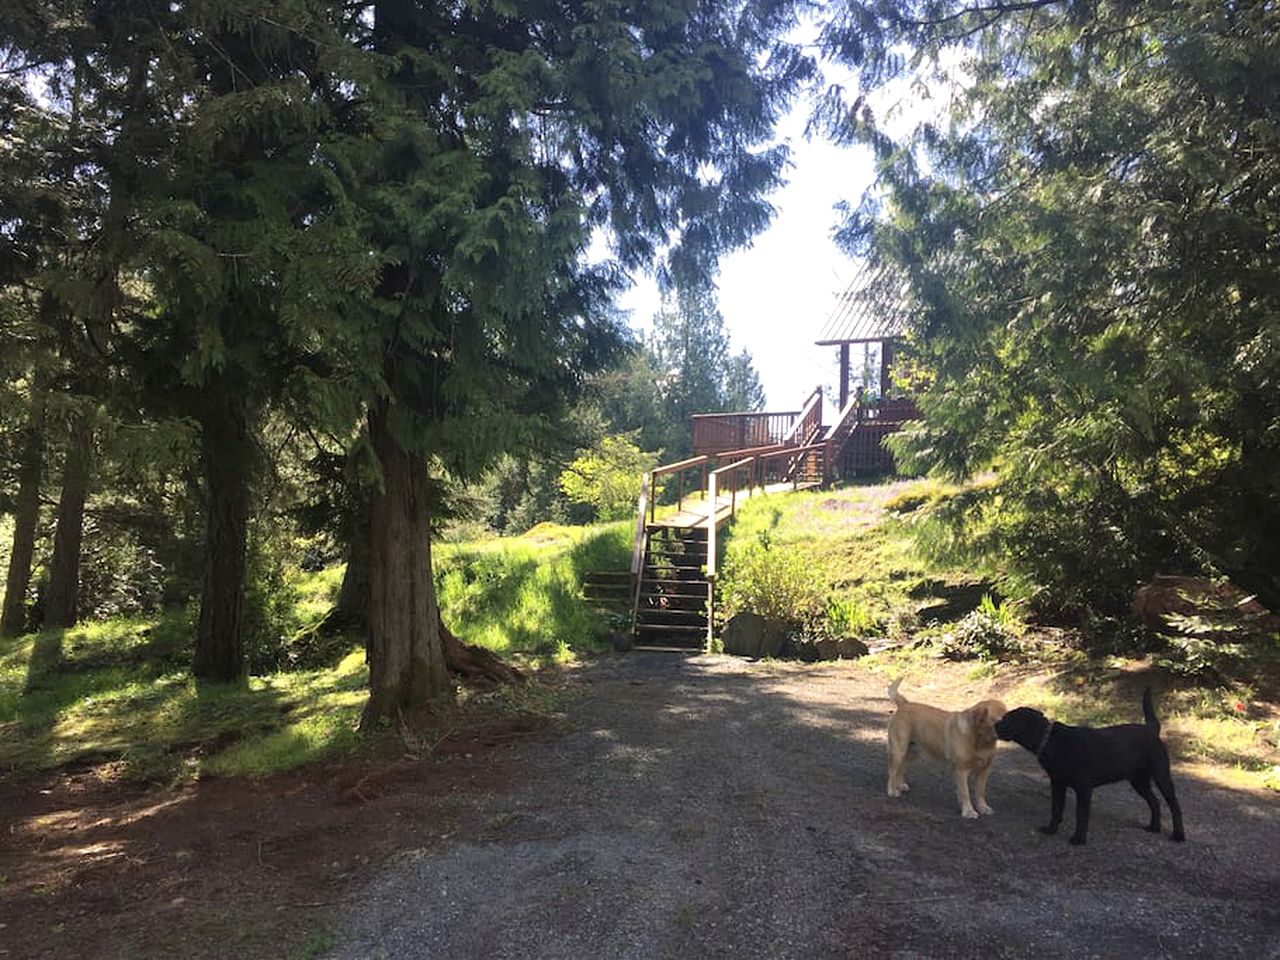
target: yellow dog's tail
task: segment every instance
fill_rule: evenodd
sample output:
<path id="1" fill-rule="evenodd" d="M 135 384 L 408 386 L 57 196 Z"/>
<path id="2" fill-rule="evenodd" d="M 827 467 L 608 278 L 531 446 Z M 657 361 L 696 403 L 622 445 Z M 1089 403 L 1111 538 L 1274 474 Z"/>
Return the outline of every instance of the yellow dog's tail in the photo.
<path id="1" fill-rule="evenodd" d="M 887 697 L 899 706 L 906 700 L 899 694 L 899 687 L 904 677 L 900 677 L 891 683 L 887 689 Z"/>

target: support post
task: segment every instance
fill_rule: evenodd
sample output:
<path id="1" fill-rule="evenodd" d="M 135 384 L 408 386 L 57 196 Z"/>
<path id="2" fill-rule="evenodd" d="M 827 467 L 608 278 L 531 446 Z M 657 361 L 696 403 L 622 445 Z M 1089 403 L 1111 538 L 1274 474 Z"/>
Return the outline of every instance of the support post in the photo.
<path id="1" fill-rule="evenodd" d="M 843 342 L 840 346 L 840 370 L 839 406 L 842 411 L 848 402 L 850 375 L 850 345 Z"/>
<path id="2" fill-rule="evenodd" d="M 717 478 L 713 471 L 708 478 L 707 486 L 709 502 L 707 518 L 707 552 L 706 576 L 708 585 L 707 612 L 707 628 L 705 646 L 707 653 L 712 649 L 714 622 L 714 584 L 716 573 L 716 498 Z"/>

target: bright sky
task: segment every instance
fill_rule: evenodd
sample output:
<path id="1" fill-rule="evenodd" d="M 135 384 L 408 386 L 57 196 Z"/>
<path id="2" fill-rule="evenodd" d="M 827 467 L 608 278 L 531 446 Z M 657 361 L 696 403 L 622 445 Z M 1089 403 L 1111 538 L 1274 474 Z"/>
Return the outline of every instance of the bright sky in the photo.
<path id="1" fill-rule="evenodd" d="M 777 211 L 772 225 L 756 237 L 752 246 L 723 258 L 718 282 L 719 305 L 735 353 L 745 348 L 751 355 L 771 410 L 798 409 L 816 386 L 832 386 L 838 380 L 838 348 L 814 346 L 839 294 L 853 278 L 857 263 L 839 250 L 831 238 L 839 217 L 833 206 L 842 199 L 855 204 L 874 179 L 868 150 L 846 149 L 803 137 L 808 105 L 800 104 L 779 125 L 778 137 L 792 146 L 792 167 L 786 172 L 787 184 L 769 198 Z M 655 285 L 645 278 L 620 299 L 620 306 L 631 311 L 632 327 L 647 330 L 660 302 Z"/>
<path id="2" fill-rule="evenodd" d="M 855 206 L 874 179 L 873 157 L 867 148 L 839 148 L 818 137 L 808 141 L 803 132 L 812 106 L 802 98 L 778 125 L 777 138 L 790 145 L 792 167 L 785 173 L 787 184 L 769 198 L 777 212 L 770 227 L 756 237 L 752 246 L 723 258 L 718 282 L 719 304 L 735 354 L 745 348 L 750 353 L 767 397 L 766 410 L 798 410 L 816 386 L 833 387 L 838 380 L 838 348 L 814 345 L 839 296 L 847 287 L 861 265 L 838 249 L 831 237 L 840 220 L 834 205 L 843 200 Z M 945 52 L 938 67 L 951 82 L 933 86 L 929 94 L 906 73 L 870 94 L 868 101 L 883 129 L 896 139 L 905 137 L 926 117 L 940 122 L 948 113 L 952 96 L 969 81 L 962 48 Z M 630 312 L 632 327 L 647 331 L 660 302 L 655 283 L 639 277 L 639 282 L 618 301 Z M 849 70 L 825 64 L 825 81 L 856 90 L 857 78 Z M 811 25 L 798 28 L 798 40 L 810 43 Z"/>

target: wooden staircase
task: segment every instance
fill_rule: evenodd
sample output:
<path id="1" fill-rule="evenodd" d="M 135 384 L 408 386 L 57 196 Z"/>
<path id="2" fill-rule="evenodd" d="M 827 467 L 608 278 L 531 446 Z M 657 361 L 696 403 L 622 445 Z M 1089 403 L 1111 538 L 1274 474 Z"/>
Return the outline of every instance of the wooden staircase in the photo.
<path id="1" fill-rule="evenodd" d="M 707 528 L 683 528 L 652 526 L 648 531 L 643 561 L 635 594 L 633 629 L 636 646 L 701 648 L 707 636 L 711 604 L 711 583 L 706 573 Z"/>
<path id="2" fill-rule="evenodd" d="M 589 574 L 584 583 L 584 598 L 617 621 L 626 622 L 626 614 L 619 616 L 619 597 L 625 597 L 633 641 L 636 646 L 698 649 L 712 642 L 718 530 L 733 519 L 739 501 L 755 494 L 819 487 L 850 471 L 851 457 L 858 460 L 868 442 L 878 445 L 883 433 L 896 428 L 898 420 L 864 409 L 860 397 L 849 401 L 830 427 L 822 424 L 822 391 L 816 389 L 799 412 L 699 415 L 694 418 L 695 457 L 658 467 L 644 475 L 638 506 L 632 562 L 627 574 Z M 653 494 L 661 487 L 675 499 L 658 512 Z"/>

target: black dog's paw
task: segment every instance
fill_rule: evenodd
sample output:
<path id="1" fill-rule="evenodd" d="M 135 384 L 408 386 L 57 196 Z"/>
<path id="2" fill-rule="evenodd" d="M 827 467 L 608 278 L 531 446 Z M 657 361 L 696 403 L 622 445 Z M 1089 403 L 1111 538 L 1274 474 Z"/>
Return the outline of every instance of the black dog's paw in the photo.
<path id="1" fill-rule="evenodd" d="M 1071 845 L 1081 846 L 1086 844 L 1086 837 L 1077 835 L 1073 835 L 1069 841 Z"/>
<path id="2" fill-rule="evenodd" d="M 1146 832 L 1153 833 L 1160 833 L 1161 829 L 1160 825 L 1156 824 L 1149 824 L 1143 828 Z"/>
<path id="3" fill-rule="evenodd" d="M 1051 824 L 1038 827 L 1037 831 L 1044 835 L 1051 836 L 1057 833 L 1058 827 Z"/>
<path id="4" fill-rule="evenodd" d="M 1174 842 L 1184 842 L 1186 838 L 1184 833 L 1180 831 L 1174 833 L 1170 835 L 1170 840 Z"/>

